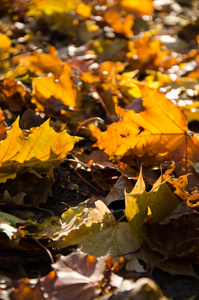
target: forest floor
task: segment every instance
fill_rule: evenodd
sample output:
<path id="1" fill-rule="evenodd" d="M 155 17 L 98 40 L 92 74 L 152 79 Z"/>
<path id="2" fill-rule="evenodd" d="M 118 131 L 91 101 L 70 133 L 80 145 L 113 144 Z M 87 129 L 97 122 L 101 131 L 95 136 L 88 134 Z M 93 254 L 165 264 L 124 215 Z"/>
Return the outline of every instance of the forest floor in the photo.
<path id="1" fill-rule="evenodd" d="M 160 288 L 165 297 L 160 295 L 152 300 L 199 300 L 199 216 L 199 174 L 198 170 L 199 152 L 199 8 L 198 1 L 181 0 L 99 1 L 57 1 L 23 0 L 3 0 L 0 12 L 0 124 L 0 299 L 23 300 L 47 299 L 60 300 L 65 299 L 68 289 L 74 299 L 121 299 L 115 292 L 122 290 L 118 278 L 135 281 L 140 278 L 151 278 Z M 100 260 L 103 256 L 104 268 L 96 279 L 90 271 Z M 123 265 L 106 257 L 110 247 L 113 258 L 124 257 Z M 88 260 L 80 271 L 77 263 L 83 257 Z M 109 238 L 113 241 L 121 239 L 116 245 L 106 245 Z M 124 268 L 130 262 L 135 263 L 130 271 Z M 81 246 L 82 252 L 74 251 Z M 129 252 L 130 242 L 134 247 Z M 79 298 L 78 288 L 83 295 Z M 67 260 L 68 265 L 62 269 Z"/>

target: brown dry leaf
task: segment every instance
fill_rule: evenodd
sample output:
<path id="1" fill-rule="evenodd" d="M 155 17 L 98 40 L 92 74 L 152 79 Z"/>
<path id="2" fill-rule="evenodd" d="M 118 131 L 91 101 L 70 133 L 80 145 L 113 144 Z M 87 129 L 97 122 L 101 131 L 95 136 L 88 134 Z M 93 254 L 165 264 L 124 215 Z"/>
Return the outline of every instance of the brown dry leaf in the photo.
<path id="1" fill-rule="evenodd" d="M 4 80 L 2 85 L 0 88 L 0 103 L 5 106 L 9 108 L 11 111 L 16 112 L 21 112 L 27 104 L 27 98 L 26 98 L 28 94 L 27 88 L 20 82 L 15 80 L 14 78 L 9 78 L 11 79 L 6 79 Z"/>
<path id="2" fill-rule="evenodd" d="M 61 73 L 58 79 L 53 73 L 50 77 L 33 78 L 33 91 L 32 93 L 33 97 L 32 102 L 37 105 L 38 110 L 42 112 L 48 110 L 52 110 L 50 106 L 52 106 L 51 102 L 59 101 L 58 105 L 62 104 L 62 105 L 66 106 L 74 108 L 78 105 L 78 93 L 77 89 L 73 86 L 73 82 L 71 79 L 71 67 L 65 62 Z M 53 98 L 54 100 L 49 101 Z M 56 104 L 53 105 L 56 107 Z"/>
<path id="3" fill-rule="evenodd" d="M 159 252 L 155 251 L 151 251 L 151 249 L 147 247 L 142 247 L 141 252 L 142 258 L 145 262 L 148 270 L 154 267 L 155 266 L 160 269 L 172 275 L 182 275 L 196 277 L 198 278 L 193 266 L 194 261 L 190 259 L 182 258 L 164 258 Z"/>
<path id="4" fill-rule="evenodd" d="M 195 212 L 184 215 L 180 215 L 181 211 L 177 216 L 178 208 L 176 210 L 176 216 L 172 218 L 159 223 L 152 217 L 148 217 L 145 221 L 143 228 L 144 240 L 151 250 L 156 251 L 162 254 L 166 257 L 175 257 L 188 258 L 195 260 L 196 263 L 199 249 L 199 243 L 198 232 L 199 222 L 198 213 Z"/>
<path id="5" fill-rule="evenodd" d="M 24 300 L 28 299 L 31 300 L 42 300 L 46 299 L 48 300 L 50 298 L 46 298 L 42 289 L 42 285 L 40 281 L 38 279 L 35 285 L 35 280 L 34 282 L 33 280 L 34 284 L 30 281 L 32 280 L 27 278 L 26 279 L 22 279 L 18 284 L 16 284 L 15 288 L 16 289 L 12 288 L 9 295 L 10 297 L 8 298 L 15 300 L 19 300 L 19 299 Z M 3 291 L 0 291 L 0 292 L 3 296 Z"/>
<path id="6" fill-rule="evenodd" d="M 79 249 L 67 256 L 59 255 L 56 263 L 52 264 L 53 271 L 52 271 L 46 276 L 40 279 L 30 279 L 26 278 L 18 281 L 9 281 L 8 285 L 5 284 L 0 287 L 0 297 L 3 299 L 41 300 L 45 299 L 60 300 L 65 300 L 67 294 L 67 299 L 79 300 L 92 299 L 127 299 L 128 296 L 134 299 L 140 299 L 166 300 L 157 284 L 152 280 L 148 278 L 143 278 L 139 279 L 135 282 L 134 278 L 125 279 L 115 274 L 108 264 L 112 257 L 108 255 L 98 258 L 87 254 Z"/>
<path id="7" fill-rule="evenodd" d="M 105 200 L 106 200 L 106 204 L 108 205 L 114 201 L 119 200 L 125 199 L 124 190 L 127 189 L 127 192 L 132 190 L 133 186 L 130 180 L 129 180 L 123 175 L 121 175 L 118 179 L 117 181 L 111 189 L 109 193 L 106 197 Z"/>
<path id="8" fill-rule="evenodd" d="M 1 109 L 0 107 L 0 140 L 1 140 L 5 139 L 6 135 L 7 126 L 6 126 L 5 122 L 5 118 L 2 110 Z"/>
<path id="9" fill-rule="evenodd" d="M 71 136 L 64 131 L 60 133 L 56 133 L 49 125 L 49 120 L 43 123 L 40 127 L 32 128 L 30 130 L 30 134 L 27 136 L 24 135 L 18 124 L 19 120 L 18 118 L 13 124 L 12 128 L 8 131 L 6 139 L 0 142 L 0 182 L 6 182 L 8 178 L 15 178 L 17 172 L 21 171 L 28 168 L 36 168 L 39 170 L 49 170 L 53 166 L 59 164 L 59 159 L 66 157 L 68 151 L 70 151 L 74 146 L 75 142 L 81 139 L 81 138 Z"/>
<path id="10" fill-rule="evenodd" d="M 41 280 L 43 284 L 45 291 L 50 299 L 66 300 L 66 294 L 68 299 L 78 300 L 93 299 L 98 283 L 104 276 L 103 274 L 106 268 L 106 260 L 108 257 L 108 255 L 103 257 L 97 258 L 93 256 L 87 254 L 78 249 L 78 250 L 65 257 L 60 255 L 58 261 L 54 264 L 52 266 L 54 270 Z"/>
<path id="11" fill-rule="evenodd" d="M 164 180 L 167 180 L 167 182 L 170 188 L 175 194 L 178 197 L 184 201 L 188 198 L 189 198 L 190 194 L 186 191 L 186 188 L 188 184 L 188 178 L 190 174 L 188 174 L 186 175 L 181 176 L 178 178 L 170 178 L 170 176 L 169 175 L 165 175 L 163 176 Z"/>
<path id="12" fill-rule="evenodd" d="M 35 207 L 42 203 L 45 203 L 49 195 L 51 195 L 51 189 L 54 182 L 53 172 L 52 168 L 46 175 L 42 174 L 42 176 L 31 168 L 30 167 L 27 171 L 22 174 L 17 174 L 16 178 L 8 181 L 1 185 L 3 196 L 1 200 L 0 198 L 0 203 L 3 204 L 7 203 L 10 206 L 20 205 L 22 204 L 25 206 L 33 206 Z"/>
<path id="13" fill-rule="evenodd" d="M 178 166 L 178 170 L 185 170 L 187 166 L 191 165 L 198 160 L 199 148 L 199 140 L 197 135 L 188 135 L 187 119 L 183 112 L 162 94 L 159 92 L 150 88 L 138 85 L 141 93 L 144 109 L 138 113 L 132 110 L 125 110 L 116 105 L 117 114 L 120 118 L 120 120 L 108 126 L 107 131 L 103 132 L 93 125 L 89 125 L 89 128 L 93 135 L 97 139 L 97 143 L 93 146 L 97 146 L 102 149 L 112 158 L 116 156 L 121 157 L 130 153 L 134 153 L 139 156 L 149 155 L 145 158 L 149 161 L 153 159 L 159 159 L 159 164 L 168 154 L 172 154 L 175 161 Z"/>

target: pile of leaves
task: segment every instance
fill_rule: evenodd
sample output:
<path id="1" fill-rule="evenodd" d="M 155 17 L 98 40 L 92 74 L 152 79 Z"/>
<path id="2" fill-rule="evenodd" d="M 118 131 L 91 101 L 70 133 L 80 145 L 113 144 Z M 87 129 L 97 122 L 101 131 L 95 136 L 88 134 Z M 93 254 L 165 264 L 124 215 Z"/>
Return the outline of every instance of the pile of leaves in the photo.
<path id="1" fill-rule="evenodd" d="M 0 9 L 0 203 L 1 207 L 0 216 L 0 299 L 66 299 L 66 294 L 69 299 L 143 299 L 166 299 L 156 283 L 147 277 L 153 276 L 154 268 L 159 268 L 171 274 L 186 275 L 198 278 L 199 248 L 199 124 L 199 13 L 197 1 L 151 0 L 101 0 L 97 1 L 75 0 L 3 0 Z M 66 186 L 59 182 L 58 172 L 64 181 L 65 172 L 72 174 Z M 62 185 L 62 191 L 55 201 L 55 190 Z M 67 190 L 72 192 L 67 198 Z"/>

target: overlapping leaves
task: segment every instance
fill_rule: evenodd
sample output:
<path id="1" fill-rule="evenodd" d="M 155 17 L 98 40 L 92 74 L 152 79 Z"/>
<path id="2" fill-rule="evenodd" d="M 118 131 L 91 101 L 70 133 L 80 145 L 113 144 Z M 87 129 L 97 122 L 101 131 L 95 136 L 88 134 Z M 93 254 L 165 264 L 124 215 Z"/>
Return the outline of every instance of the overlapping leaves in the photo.
<path id="1" fill-rule="evenodd" d="M 143 272 L 143 268 L 137 259 L 141 257 L 150 269 L 160 259 L 174 259 L 175 267 L 164 269 L 174 274 L 185 273 L 195 276 L 192 264 L 198 264 L 198 214 L 199 192 L 192 187 L 198 186 L 198 167 L 199 151 L 197 134 L 189 133 L 187 120 L 183 112 L 156 89 L 161 88 L 172 100 L 175 95 L 185 100 L 187 95 L 194 100 L 198 93 L 197 79 L 199 59 L 197 45 L 198 41 L 196 25 L 192 24 L 194 37 L 180 46 L 186 31 L 170 27 L 169 37 L 164 35 L 165 27 L 168 11 L 172 6 L 172 18 L 180 10 L 178 5 L 167 5 L 162 15 L 160 10 L 166 4 L 150 0 L 131 1 L 127 0 L 105 1 L 73 1 L 3 0 L 0 10 L 1 17 L 7 11 L 11 24 L 1 22 L 0 46 L 1 72 L 0 103 L 2 110 L 0 114 L 0 194 L 2 209 L 0 216 L 1 249 L 15 249 L 14 261 L 8 256 L 7 261 L 10 266 L 22 256 L 21 252 L 31 250 L 29 261 L 39 253 L 53 261 L 53 255 L 59 252 L 68 253 L 77 246 L 82 248 L 88 255 L 79 250 L 69 256 L 61 257 L 52 265 L 53 271 L 34 284 L 28 278 L 2 287 L 7 298 L 55 298 L 74 298 L 95 297 L 96 292 L 101 295 L 121 286 L 121 280 L 112 273 L 120 264 L 112 268 L 107 253 L 113 254 L 115 262 L 118 256 L 122 256 L 121 265 L 132 271 Z M 62 130 L 67 126 L 73 134 L 82 133 L 86 139 L 91 137 L 85 125 L 102 119 L 110 125 L 100 124 L 100 128 L 90 125 L 90 131 L 97 141 L 94 145 L 102 150 L 92 151 L 89 141 L 85 140 L 67 161 L 72 164 L 63 167 L 66 172 L 60 181 L 61 193 L 52 206 L 50 195 L 53 182 L 53 168 L 63 160 L 81 138 L 73 136 Z M 198 102 L 183 106 L 190 122 L 198 117 Z M 187 190 L 187 175 L 179 178 L 170 178 L 169 174 L 176 176 L 186 171 L 191 171 L 191 194 Z M 87 201 L 75 206 L 73 201 L 81 202 L 94 191 L 103 200 Z M 79 186 L 68 171 L 73 163 L 74 173 L 82 180 Z M 125 208 L 115 211 L 118 201 L 123 202 L 125 196 Z M 180 258 L 187 267 L 185 271 L 176 267 Z M 78 172 L 78 167 L 88 176 L 88 180 Z M 20 129 L 18 114 L 23 121 Z M 83 196 L 80 192 L 80 185 L 85 190 Z M 163 27 L 157 25 L 161 17 Z M 132 253 L 141 247 L 141 253 Z M 50 212 L 56 216 L 46 218 Z M 162 294 L 158 293 L 157 299 L 162 299 Z M 143 162 L 143 174 L 139 169 Z M 68 197 L 68 189 L 74 197 Z M 124 195 L 125 189 L 133 189 Z M 147 289 L 152 290 L 151 285 L 147 283 Z M 109 203 L 113 207 L 113 211 L 108 208 Z M 198 16 L 192 17 L 197 23 Z M 66 205 L 71 208 L 64 212 Z M 167 40 L 172 41 L 167 48 Z M 43 123 L 50 116 L 51 120 Z M 87 186 L 93 190 L 86 191 Z M 163 171 L 159 171 L 161 163 Z"/>
<path id="2" fill-rule="evenodd" d="M 138 113 L 132 110 L 126 110 L 116 106 L 117 113 L 120 118 L 120 120 L 108 126 L 106 132 L 101 132 L 98 128 L 91 125 L 89 127 L 94 137 L 98 139 L 95 145 L 102 149 L 113 159 L 115 155 L 121 157 L 132 152 L 140 156 L 146 154 L 150 157 L 155 156 L 160 159 L 166 155 L 171 154 L 176 162 L 180 159 L 186 161 L 183 167 L 186 168 L 186 164 L 192 164 L 198 160 L 198 139 L 196 135 L 192 136 L 188 136 L 188 130 L 187 119 L 183 112 L 162 94 L 159 92 L 149 88 L 141 86 L 139 86 L 141 94 L 143 109 Z"/>

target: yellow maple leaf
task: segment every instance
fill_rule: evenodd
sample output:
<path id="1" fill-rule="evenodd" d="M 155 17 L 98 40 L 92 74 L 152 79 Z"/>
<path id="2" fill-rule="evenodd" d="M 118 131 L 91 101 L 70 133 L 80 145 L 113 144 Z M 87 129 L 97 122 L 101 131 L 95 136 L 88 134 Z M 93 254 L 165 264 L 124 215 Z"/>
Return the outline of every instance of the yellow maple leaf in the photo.
<path id="1" fill-rule="evenodd" d="M 57 53 L 56 49 L 52 46 L 49 45 L 47 48 L 49 52 L 50 53 L 44 54 L 46 53 L 33 52 L 30 56 L 29 54 L 21 57 L 18 65 L 15 70 L 13 74 L 9 74 L 9 78 L 12 75 L 17 76 L 21 76 L 27 73 L 27 72 L 32 73 L 38 76 L 45 74 L 52 73 L 57 77 L 59 76 L 62 70 L 62 60 L 58 58 L 57 57 Z M 8 77 L 5 74 L 5 78 Z"/>
<path id="2" fill-rule="evenodd" d="M 68 13 L 77 8 L 77 7 L 81 0 L 38 0 L 31 0 L 30 3 L 30 9 L 29 14 L 38 15 L 39 12 L 43 12 L 48 15 L 51 15 L 56 12 L 57 13 Z"/>
<path id="3" fill-rule="evenodd" d="M 124 222 L 117 222 L 115 218 L 111 212 L 101 200 L 96 200 L 94 207 L 87 208 L 87 202 L 80 203 L 78 207 L 70 208 L 64 213 L 62 214 L 61 223 L 54 227 L 53 223 L 50 218 L 42 223 L 42 229 L 39 230 L 39 237 L 43 236 L 51 238 L 51 247 L 64 248 L 71 245 L 77 245 L 83 249 L 88 253 L 98 257 L 104 255 L 108 252 L 113 255 L 122 255 L 131 252 L 139 247 L 137 243 L 131 234 L 131 231 L 128 223 Z M 127 267 L 139 271 L 143 271 L 143 269 L 135 258 L 139 258 L 139 254 L 134 253 L 127 255 L 127 259 L 133 260 Z M 53 219 L 55 222 L 55 217 Z"/>
<path id="4" fill-rule="evenodd" d="M 5 34 L 0 33 L 0 52 L 4 52 L 8 51 L 11 46 L 12 43 L 11 42 L 10 38 Z"/>
<path id="5" fill-rule="evenodd" d="M 0 182 L 6 182 L 8 178 L 16 178 L 16 173 L 28 168 L 34 168 L 40 170 L 49 170 L 53 166 L 59 164 L 59 159 L 66 157 L 68 151 L 70 151 L 74 146 L 75 142 L 76 142 L 82 138 L 77 137 L 73 137 L 68 134 L 64 131 L 57 134 L 49 125 L 49 119 L 40 126 L 30 129 L 30 135 L 25 135 L 22 131 L 19 126 L 19 118 L 13 124 L 12 128 L 8 131 L 6 139 L 0 142 Z"/>
<path id="6" fill-rule="evenodd" d="M 32 102 L 36 104 L 36 105 L 40 111 L 44 111 L 45 109 L 47 99 L 53 97 L 60 100 L 63 104 L 73 108 L 77 106 L 77 95 L 78 95 L 77 91 L 78 90 L 73 87 L 73 82 L 71 79 L 71 67 L 65 62 L 61 73 L 58 79 L 53 73 L 50 77 L 33 78 L 32 83 L 33 87 L 33 91 L 32 93 L 33 97 Z"/>
<path id="7" fill-rule="evenodd" d="M 153 186 L 150 192 L 146 192 L 145 184 L 143 178 L 142 173 L 142 169 L 141 169 L 139 177 L 133 189 L 130 193 L 125 193 L 125 201 L 126 211 L 125 209 L 126 216 L 135 239 L 140 245 L 143 241 L 143 227 L 144 221 L 148 213 L 148 207 L 152 215 L 157 221 L 161 221 L 175 209 L 180 202 L 176 196 L 167 185 L 166 181 L 164 181 L 162 176 L 160 176 Z"/>

